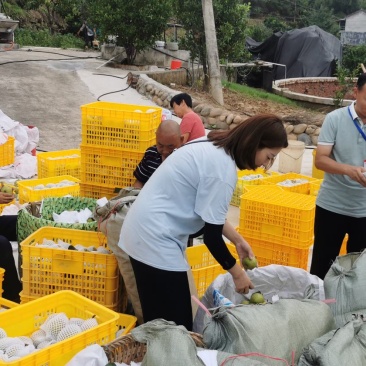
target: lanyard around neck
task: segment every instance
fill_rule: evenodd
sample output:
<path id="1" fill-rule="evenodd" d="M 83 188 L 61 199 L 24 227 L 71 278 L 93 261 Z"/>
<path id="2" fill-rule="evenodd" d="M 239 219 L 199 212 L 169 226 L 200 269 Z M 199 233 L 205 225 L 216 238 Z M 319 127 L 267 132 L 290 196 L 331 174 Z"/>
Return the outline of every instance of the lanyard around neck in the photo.
<path id="1" fill-rule="evenodd" d="M 358 121 L 355 120 L 357 119 L 354 119 L 351 113 L 350 108 L 351 107 L 348 107 L 348 111 L 350 116 L 353 121 L 354 124 L 359 132 L 362 136 L 365 141 L 366 141 L 366 135 L 363 131 L 361 127 L 359 126 Z"/>

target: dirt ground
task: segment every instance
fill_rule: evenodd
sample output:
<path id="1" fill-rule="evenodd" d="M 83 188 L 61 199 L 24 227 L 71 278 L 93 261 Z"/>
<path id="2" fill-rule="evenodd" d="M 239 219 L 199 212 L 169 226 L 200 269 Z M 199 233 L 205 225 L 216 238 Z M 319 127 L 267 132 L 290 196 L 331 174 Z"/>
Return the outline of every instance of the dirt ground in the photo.
<path id="1" fill-rule="evenodd" d="M 294 92 L 321 97 L 331 98 L 335 98 L 336 93 L 340 88 L 339 84 L 334 81 L 327 82 L 323 81 L 325 82 L 319 83 L 308 82 L 304 83 L 302 82 L 290 84 L 287 86 L 289 90 Z M 345 95 L 344 99 L 353 99 L 353 92 L 351 87 Z"/>
<path id="2" fill-rule="evenodd" d="M 285 119 L 308 123 L 314 123 L 318 124 L 322 122 L 329 109 L 328 107 L 315 110 L 307 107 L 297 106 L 291 106 L 263 99 L 263 100 L 254 99 L 245 96 L 240 93 L 223 88 L 225 108 L 233 112 L 250 116 L 261 113 L 271 113 L 276 114 Z M 212 105 L 216 105 L 219 107 L 209 94 L 204 92 L 187 87 L 180 87 L 181 91 L 190 94 L 195 100 L 204 102 Z"/>

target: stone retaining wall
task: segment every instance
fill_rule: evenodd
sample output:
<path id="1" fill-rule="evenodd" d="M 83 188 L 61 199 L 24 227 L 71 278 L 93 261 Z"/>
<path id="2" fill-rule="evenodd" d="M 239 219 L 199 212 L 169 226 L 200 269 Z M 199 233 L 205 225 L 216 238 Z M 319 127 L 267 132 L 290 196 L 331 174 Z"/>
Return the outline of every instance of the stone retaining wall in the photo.
<path id="1" fill-rule="evenodd" d="M 206 129 L 232 129 L 247 119 L 248 115 L 239 114 L 229 111 L 224 108 L 219 108 L 216 106 L 209 105 L 202 101 L 198 100 L 193 100 L 193 109 L 201 118 Z M 283 118 L 288 136 L 288 140 L 298 140 L 302 141 L 308 146 L 313 145 L 317 145 L 318 138 L 322 121 L 318 119 L 309 120 L 310 116 L 287 116 Z M 176 94 L 180 93 L 179 86 L 175 89 L 166 86 L 155 80 L 150 77 L 152 73 L 149 73 L 149 76 L 142 74 L 140 75 L 135 89 L 141 94 L 150 99 L 163 108 L 170 109 L 170 100 Z M 154 78 L 162 82 L 162 74 L 154 74 Z M 172 82 L 166 74 L 165 81 L 169 86 Z M 180 72 L 178 71 L 170 71 L 169 73 Z"/>

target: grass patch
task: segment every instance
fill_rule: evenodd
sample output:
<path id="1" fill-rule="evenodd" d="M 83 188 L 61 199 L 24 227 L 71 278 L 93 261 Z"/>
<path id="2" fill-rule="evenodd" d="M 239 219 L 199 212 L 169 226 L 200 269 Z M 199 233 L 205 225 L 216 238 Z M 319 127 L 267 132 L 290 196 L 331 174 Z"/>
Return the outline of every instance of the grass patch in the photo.
<path id="1" fill-rule="evenodd" d="M 62 35 L 57 33 L 52 35 L 51 32 L 47 30 L 32 30 L 23 28 L 21 29 L 15 29 L 15 42 L 21 46 L 28 46 L 49 47 L 60 48 L 64 49 L 71 48 L 78 48 L 83 49 L 84 45 L 84 41 L 81 39 L 71 34 L 66 34 Z"/>
<path id="2" fill-rule="evenodd" d="M 264 90 L 254 88 L 239 84 L 228 82 L 224 82 L 223 85 L 228 89 L 242 94 L 248 97 L 255 99 L 261 99 L 266 100 L 277 103 L 291 106 L 295 106 L 299 107 L 299 105 L 294 101 L 278 95 L 264 91 Z"/>

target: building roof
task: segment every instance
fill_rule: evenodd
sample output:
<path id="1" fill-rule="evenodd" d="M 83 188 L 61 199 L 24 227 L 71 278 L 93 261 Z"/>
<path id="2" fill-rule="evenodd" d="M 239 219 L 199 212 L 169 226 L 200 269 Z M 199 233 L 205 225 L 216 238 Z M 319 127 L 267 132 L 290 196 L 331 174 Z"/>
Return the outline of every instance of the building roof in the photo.
<path id="1" fill-rule="evenodd" d="M 352 13 L 345 16 L 344 18 L 340 18 L 339 21 L 344 20 L 345 20 L 350 17 L 359 13 L 365 13 L 366 15 L 366 10 L 362 9 L 360 9 Z"/>

